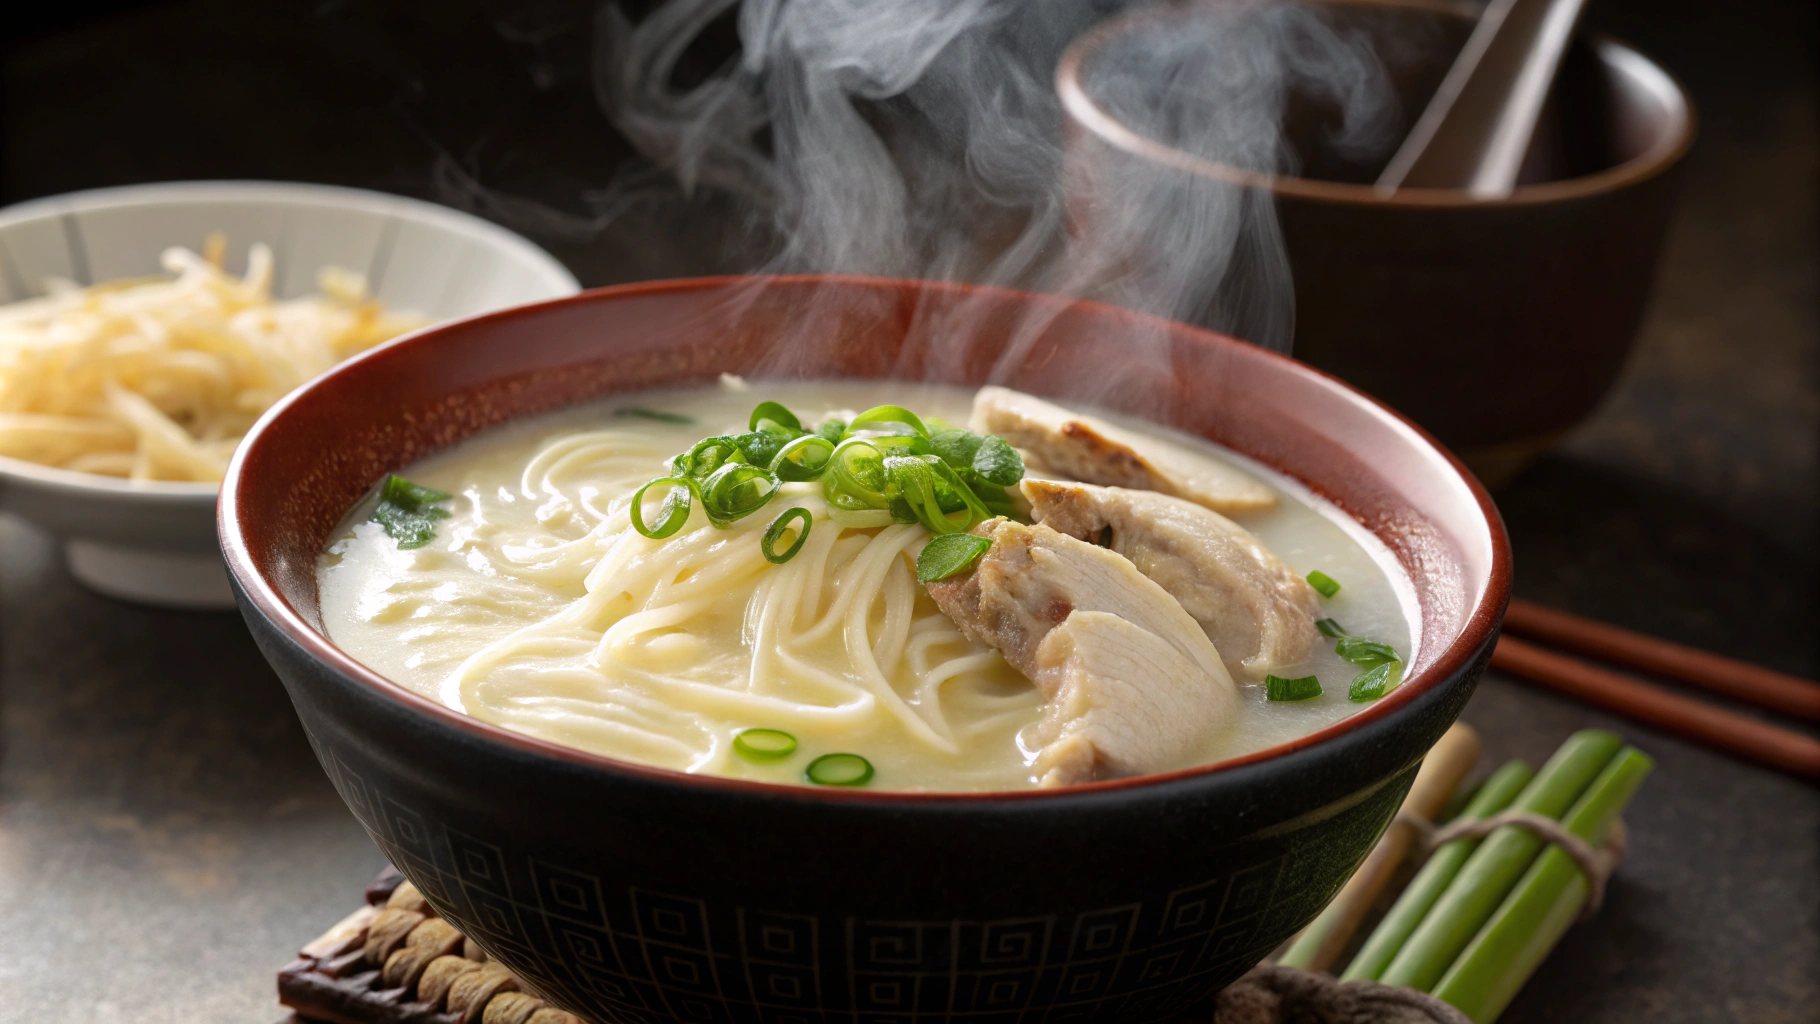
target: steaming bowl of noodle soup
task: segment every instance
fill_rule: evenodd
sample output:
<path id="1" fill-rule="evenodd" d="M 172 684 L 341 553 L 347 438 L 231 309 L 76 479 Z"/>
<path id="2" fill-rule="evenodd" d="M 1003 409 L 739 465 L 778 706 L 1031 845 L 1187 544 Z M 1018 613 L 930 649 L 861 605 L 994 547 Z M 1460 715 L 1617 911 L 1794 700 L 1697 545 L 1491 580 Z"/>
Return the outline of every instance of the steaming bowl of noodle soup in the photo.
<path id="1" fill-rule="evenodd" d="M 847 1013 L 1061 1013 L 1080 1020 L 1160 1021 L 1234 980 L 1318 912 L 1387 827 L 1428 748 L 1456 717 L 1488 659 L 1510 584 L 1502 522 L 1481 487 L 1418 429 L 1350 387 L 1267 351 L 1207 331 L 1093 303 L 957 284 L 831 276 L 697 279 L 624 286 L 457 321 L 358 356 L 279 402 L 250 432 L 228 471 L 217 516 L 231 579 L 254 637 L 283 680 L 324 769 L 365 829 L 442 914 L 552 1003 L 600 1021 Z M 1162 501 L 1038 464 L 1042 439 L 978 418 L 985 404 L 1011 400 L 1025 410 L 1066 409 L 1116 444 L 1163 435 L 1269 486 L 1280 508 L 1308 508 L 1366 553 L 1317 609 L 1392 632 L 1399 682 L 1350 705 L 1325 637 L 1312 653 L 1325 693 L 1276 705 L 1232 649 L 1173 675 L 1207 638 L 1170 633 L 1182 613 L 1095 603 L 1161 592 L 1165 574 L 1130 544 L 1155 525 L 1122 518 L 1077 540 L 1054 499 Z M 860 454 L 852 478 L 866 480 L 868 446 L 899 451 L 888 470 L 919 478 L 907 408 L 839 404 L 887 395 L 921 406 L 937 448 L 974 427 L 1019 438 L 1031 508 L 998 506 L 998 462 L 975 459 L 985 514 L 930 522 L 910 485 L 910 511 L 842 507 L 852 488 L 789 481 L 742 522 L 727 510 L 763 459 L 729 457 L 690 491 L 691 453 L 732 452 L 739 424 L 802 440 L 823 428 Z M 1120 734 L 1119 683 L 1162 697 L 1179 683 L 1198 697 L 1176 709 L 1190 718 L 1229 689 L 1219 726 L 1258 734 L 1160 753 L 1174 725 L 1165 719 Z M 950 665 L 932 706 L 911 687 L 858 700 L 866 660 L 881 672 Z M 968 617 L 1036 586 L 1036 656 L 1003 635 L 1011 616 Z M 1314 557 L 1259 507 L 1230 511 L 1298 572 Z M 983 738 L 987 753 L 904 753 L 916 721 Z M 1364 601 L 1367 563 L 1381 568 L 1393 618 L 1372 619 Z M 824 619 L 849 590 L 873 606 L 817 634 L 801 607 Z M 1093 673 L 1124 646 L 1149 650 L 1155 669 Z M 631 530 L 622 481 L 657 480 Z M 790 735 L 790 746 L 737 751 L 755 726 Z M 867 762 L 865 774 L 815 774 L 831 753 Z M 658 503 L 665 488 L 698 495 L 686 516 Z M 793 589 L 825 564 L 827 591 L 812 599 Z M 809 531 L 765 524 L 799 503 Z M 1305 712 L 1300 728 L 1277 734 L 1270 715 Z M 976 544 L 971 561 L 925 555 Z"/>

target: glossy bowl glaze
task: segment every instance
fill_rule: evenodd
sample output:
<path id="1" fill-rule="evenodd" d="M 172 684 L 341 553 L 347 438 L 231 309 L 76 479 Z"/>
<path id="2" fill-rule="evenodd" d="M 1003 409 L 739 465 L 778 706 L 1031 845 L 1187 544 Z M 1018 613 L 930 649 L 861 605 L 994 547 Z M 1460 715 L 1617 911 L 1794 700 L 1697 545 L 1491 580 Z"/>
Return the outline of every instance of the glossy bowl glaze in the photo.
<path id="1" fill-rule="evenodd" d="M 355 359 L 282 401 L 247 437 L 225 481 L 218 515 L 223 546 L 249 627 L 285 683 L 326 772 L 373 838 L 440 911 L 551 1001 L 596 1020 L 1148 1020 L 1164 1018 L 1230 982 L 1319 911 L 1388 825 L 1424 753 L 1455 718 L 1488 658 L 1508 591 L 1509 558 L 1501 522 L 1483 490 L 1415 427 L 1345 384 L 1251 345 L 1106 306 L 961 285 L 837 277 L 703 279 L 625 286 L 464 320 L 396 341 Z M 957 794 L 832 791 L 692 776 L 582 753 L 483 724 L 391 684 L 335 647 L 322 633 L 315 582 L 318 555 L 343 515 L 383 474 L 493 425 L 617 391 L 715 380 L 720 373 L 1004 382 L 1039 394 L 1096 401 L 1206 436 L 1301 479 L 1380 536 L 1412 579 L 1421 606 L 1420 648 L 1402 687 L 1341 723 L 1289 744 L 1203 768 L 1053 791 Z M 1156 357 L 1158 388 L 1106 390 L 1105 381 L 1139 347 Z"/>

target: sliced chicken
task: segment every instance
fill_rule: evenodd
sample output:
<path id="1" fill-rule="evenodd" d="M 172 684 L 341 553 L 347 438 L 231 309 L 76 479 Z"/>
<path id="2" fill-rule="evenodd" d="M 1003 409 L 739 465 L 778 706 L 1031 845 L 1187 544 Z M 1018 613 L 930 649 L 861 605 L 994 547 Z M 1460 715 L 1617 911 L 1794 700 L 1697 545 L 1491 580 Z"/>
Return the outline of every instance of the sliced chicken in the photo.
<path id="1" fill-rule="evenodd" d="M 974 432 L 995 434 L 1026 453 L 1035 469 L 1095 484 L 1156 491 L 1189 500 L 1225 514 L 1269 509 L 1278 500 L 1274 492 L 1255 478 L 1214 459 L 1007 388 L 988 385 L 976 394 L 969 426 Z"/>
<path id="2" fill-rule="evenodd" d="M 1319 638 L 1314 622 L 1320 617 L 1316 594 L 1306 581 L 1280 562 L 1254 535 L 1229 519 L 1197 504 L 1151 491 L 1027 479 L 1021 488 L 1032 505 L 1032 519 L 1061 533 L 1102 544 L 1128 559 L 1143 575 L 1162 587 L 1205 631 L 1233 675 L 1255 679 L 1306 659 Z"/>
<path id="3" fill-rule="evenodd" d="M 1041 748 L 1035 766 L 1041 784 L 1050 786 L 1155 772 L 1182 766 L 1209 734 L 1231 721 L 1238 693 L 1214 646 L 1176 601 L 1119 555 L 1050 530 L 1001 519 L 980 524 L 973 532 L 994 542 L 969 573 L 928 584 L 929 594 L 969 637 L 999 650 L 1010 664 L 1032 680 L 1046 698 L 1044 715 L 1029 737 Z"/>

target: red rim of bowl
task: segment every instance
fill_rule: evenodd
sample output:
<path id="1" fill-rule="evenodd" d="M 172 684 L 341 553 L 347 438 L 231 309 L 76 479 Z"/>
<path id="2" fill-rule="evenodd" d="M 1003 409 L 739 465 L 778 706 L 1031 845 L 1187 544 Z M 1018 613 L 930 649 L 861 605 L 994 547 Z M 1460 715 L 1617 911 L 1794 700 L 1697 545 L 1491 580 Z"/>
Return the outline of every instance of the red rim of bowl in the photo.
<path id="1" fill-rule="evenodd" d="M 356 356 L 281 399 L 266 412 L 243 439 L 222 482 L 217 514 L 221 545 L 230 573 L 247 601 L 283 635 L 324 666 L 390 700 L 477 739 L 588 768 L 637 776 L 652 782 L 773 798 L 891 803 L 968 803 L 1062 799 L 1165 785 L 1275 759 L 1313 747 L 1390 716 L 1462 670 L 1494 634 L 1508 596 L 1511 571 L 1509 546 L 1501 518 L 1488 492 L 1459 459 L 1413 422 L 1338 378 L 1268 350 L 1206 330 L 1104 304 L 983 285 L 837 274 L 690 277 L 613 286 L 435 325 L 392 340 Z M 1324 728 L 1289 741 L 1243 755 L 1175 771 L 1047 789 L 946 792 L 853 790 L 766 782 L 683 772 L 605 756 L 525 735 L 475 718 L 418 694 L 367 667 L 316 630 L 279 593 L 251 557 L 237 524 L 239 490 L 245 463 L 290 405 L 329 380 L 354 372 L 398 346 L 432 343 L 436 334 L 475 323 L 525 317 L 554 306 L 670 291 L 707 291 L 757 281 L 860 285 L 1002 295 L 1022 302 L 1059 300 L 1189 332 L 1193 343 L 1241 345 L 1288 371 L 1328 382 L 1403 430 L 1442 458 L 1477 502 L 1492 554 L 1482 591 L 1459 634 L 1424 668 L 1403 680 L 1390 694 Z"/>

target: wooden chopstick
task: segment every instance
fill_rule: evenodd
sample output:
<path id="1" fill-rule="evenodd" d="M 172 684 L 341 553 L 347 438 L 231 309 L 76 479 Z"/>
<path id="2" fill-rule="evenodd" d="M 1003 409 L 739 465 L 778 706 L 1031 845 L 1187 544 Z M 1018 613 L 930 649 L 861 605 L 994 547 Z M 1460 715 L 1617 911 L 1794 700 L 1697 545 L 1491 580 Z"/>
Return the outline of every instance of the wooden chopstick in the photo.
<path id="1" fill-rule="evenodd" d="M 1731 698 L 1810 721 L 1820 721 L 1820 683 L 1591 620 L 1519 598 L 1511 598 L 1504 622 L 1504 631 L 1540 641 L 1602 661 L 1687 683 Z"/>
<path id="2" fill-rule="evenodd" d="M 1491 661 L 1491 667 L 1743 759 L 1805 777 L 1820 778 L 1820 739 L 1778 726 L 1643 682 L 1512 637 L 1506 636 L 1499 639 Z"/>

